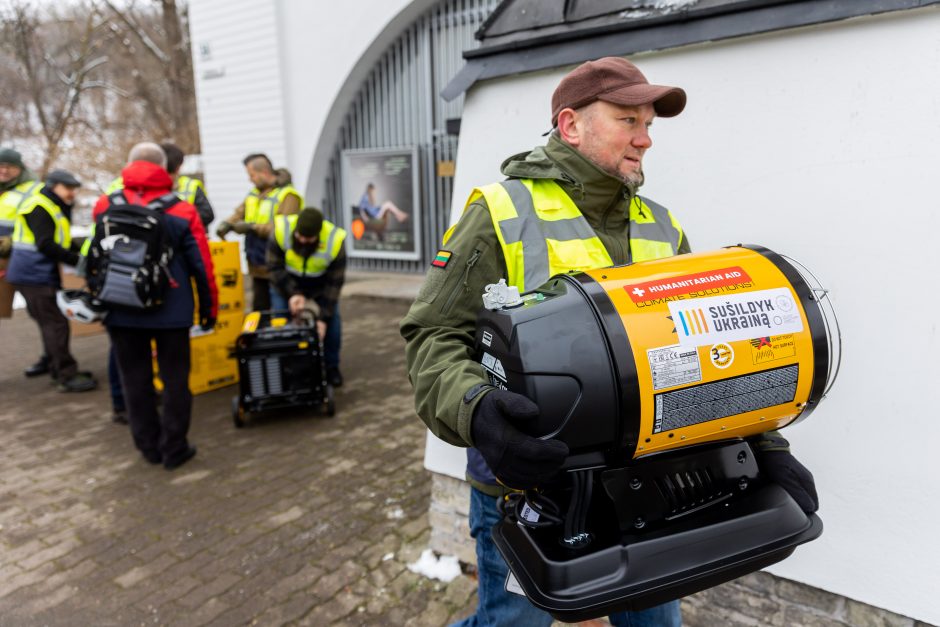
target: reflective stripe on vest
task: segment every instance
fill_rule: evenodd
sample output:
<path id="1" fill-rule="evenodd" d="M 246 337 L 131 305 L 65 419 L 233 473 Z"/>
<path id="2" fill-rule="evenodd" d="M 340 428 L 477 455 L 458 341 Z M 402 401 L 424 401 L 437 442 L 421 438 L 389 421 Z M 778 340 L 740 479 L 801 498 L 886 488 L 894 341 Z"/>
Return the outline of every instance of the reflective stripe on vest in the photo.
<path id="1" fill-rule="evenodd" d="M 205 189 L 203 183 L 198 179 L 187 176 L 179 176 L 176 181 L 175 192 L 180 199 L 191 204 L 195 204 L 196 194 L 197 190 L 202 189 L 205 194 Z"/>
<path id="2" fill-rule="evenodd" d="M 13 247 L 28 250 L 37 250 L 35 236 L 24 217 L 39 207 L 42 207 L 51 217 L 55 225 L 54 242 L 63 248 L 67 249 L 71 246 L 70 222 L 58 206 L 52 200 L 41 194 L 36 194 L 31 197 L 31 201 L 18 210 L 13 236 Z"/>
<path id="3" fill-rule="evenodd" d="M 256 187 L 245 197 L 245 222 L 253 224 L 265 224 L 273 221 L 283 200 L 289 195 L 296 195 L 299 201 L 299 206 L 303 208 L 303 197 L 291 184 L 283 187 L 276 187 L 263 194 Z"/>
<path id="4" fill-rule="evenodd" d="M 276 221 L 274 234 L 276 243 L 285 254 L 285 269 L 292 275 L 303 277 L 317 277 L 323 275 L 332 261 L 338 256 L 343 246 L 346 234 L 345 230 L 324 219 L 320 232 L 317 251 L 306 259 L 292 250 L 293 235 L 298 217 L 296 214 L 287 216 L 279 216 Z"/>
<path id="5" fill-rule="evenodd" d="M 4 231 L 8 232 L 13 229 L 18 211 L 30 197 L 39 191 L 42 187 L 42 182 L 36 181 L 27 181 L 17 185 L 0 195 L 0 232 Z"/>
<path id="6" fill-rule="evenodd" d="M 612 261 L 603 244 L 575 204 L 557 183 L 547 180 L 513 179 L 475 189 L 467 202 L 467 207 L 481 196 L 485 197 L 507 267 L 507 282 L 523 291 L 535 289 L 553 275 L 571 271 L 595 269 L 612 265 Z M 637 196 L 630 205 L 630 245 L 631 261 L 644 261 L 676 254 L 681 237 L 681 229 L 666 208 Z M 445 234 L 445 243 L 453 232 L 453 228 Z"/>

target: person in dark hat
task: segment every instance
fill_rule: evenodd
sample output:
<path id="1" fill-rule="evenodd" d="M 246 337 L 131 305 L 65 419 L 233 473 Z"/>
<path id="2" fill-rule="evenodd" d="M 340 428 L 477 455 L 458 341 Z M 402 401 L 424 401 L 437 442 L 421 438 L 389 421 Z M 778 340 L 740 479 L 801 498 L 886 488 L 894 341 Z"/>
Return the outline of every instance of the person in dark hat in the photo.
<path id="1" fill-rule="evenodd" d="M 335 387 L 342 385 L 343 379 L 339 368 L 341 341 L 341 321 L 339 311 L 339 295 L 345 279 L 346 257 L 344 246 L 346 232 L 323 217 L 320 209 L 307 207 L 298 214 L 278 216 L 275 221 L 273 235 L 269 241 L 266 257 L 272 280 L 271 301 L 273 309 L 288 310 L 295 315 L 304 308 L 316 308 L 318 332 L 323 343 L 328 382 Z"/>
<path id="2" fill-rule="evenodd" d="M 27 304 L 27 311 L 39 327 L 45 354 L 48 358 L 48 366 L 61 392 L 82 392 L 96 389 L 97 383 L 90 373 L 78 371 L 78 364 L 69 351 L 70 331 L 68 321 L 56 305 L 56 291 L 61 288 L 59 264 L 76 265 L 79 259 L 78 247 L 71 242 L 70 223 L 72 207 L 81 184 L 72 174 L 64 170 L 53 170 L 48 175 L 42 188 L 35 194 L 26 199 L 18 211 L 13 234 L 12 252 L 7 272 L 7 279 L 23 296 Z"/>
<path id="3" fill-rule="evenodd" d="M 17 211 L 24 199 L 29 197 L 42 186 L 25 166 L 19 152 L 11 148 L 0 148 L 0 318 L 10 318 L 12 314 L 12 305 L 15 291 L 5 278 L 7 264 L 12 248 L 12 237 Z M 41 359 L 26 372 L 35 372 L 33 376 L 48 373 L 48 359 Z"/>
<path id="4" fill-rule="evenodd" d="M 418 414 L 437 437 L 468 450 L 467 476 L 472 486 L 469 517 L 477 552 L 478 612 L 460 623 L 465 626 L 502 625 L 550 626 L 551 616 L 505 588 L 509 571 L 489 532 L 501 520 L 496 501 L 511 488 L 533 488 L 555 476 L 570 451 L 560 440 L 532 438 L 514 426 L 537 415 L 538 408 L 530 399 L 499 387 L 473 357 L 477 313 L 485 287 L 502 279 L 522 292 L 535 289 L 555 274 L 661 258 L 691 252 L 687 235 L 669 209 L 637 192 L 644 182 L 644 157 L 652 145 L 650 127 L 655 118 L 670 118 L 683 112 L 687 95 L 681 88 L 650 84 L 640 70 L 626 58 L 608 57 L 582 64 L 564 76 L 551 97 L 551 131 L 547 144 L 506 159 L 500 168 L 508 180 L 476 188 L 471 193 L 459 222 L 445 234 L 442 250 L 436 255 L 416 300 L 400 325 Z M 645 610 L 611 615 L 612 625 L 673 627 L 682 623 L 678 600 Z M 786 451 L 786 463 L 766 470 L 773 478 L 783 472 L 800 473 L 812 487 L 812 476 Z M 814 509 L 815 492 L 808 488 L 794 500 Z"/>

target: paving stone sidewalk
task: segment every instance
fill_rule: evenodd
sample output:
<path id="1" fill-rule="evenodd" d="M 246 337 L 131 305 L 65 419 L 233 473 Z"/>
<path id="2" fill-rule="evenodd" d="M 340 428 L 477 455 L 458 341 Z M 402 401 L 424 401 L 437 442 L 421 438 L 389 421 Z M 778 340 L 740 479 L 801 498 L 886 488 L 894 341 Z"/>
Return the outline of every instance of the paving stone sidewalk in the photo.
<path id="1" fill-rule="evenodd" d="M 448 585 L 424 578 L 406 569 L 427 546 L 429 477 L 422 465 L 425 430 L 415 415 L 397 325 L 408 303 L 351 297 L 343 301 L 345 385 L 337 392 L 337 416 L 278 415 L 236 431 L 229 415 L 234 387 L 195 397 L 191 439 L 200 451 L 195 459 L 173 473 L 146 463 L 134 450 L 126 427 L 111 423 L 106 381 L 107 340 L 103 335 L 73 338 L 72 349 L 82 368 L 92 370 L 103 384 L 96 392 L 70 395 L 57 393 L 47 378 L 25 379 L 21 373 L 39 354 L 38 331 L 22 310 L 0 324 L 0 537 L 0 625 L 442 625 L 471 613 L 476 601 L 474 580 L 462 575 Z"/>

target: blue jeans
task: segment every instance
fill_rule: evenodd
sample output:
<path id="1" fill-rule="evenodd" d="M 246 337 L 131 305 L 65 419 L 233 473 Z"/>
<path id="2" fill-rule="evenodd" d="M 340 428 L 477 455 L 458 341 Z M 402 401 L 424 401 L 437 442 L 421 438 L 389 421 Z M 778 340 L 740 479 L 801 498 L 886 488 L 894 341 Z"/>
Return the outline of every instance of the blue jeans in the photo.
<path id="1" fill-rule="evenodd" d="M 326 368 L 338 368 L 339 364 L 339 357 L 341 345 L 341 321 L 338 301 L 334 310 L 334 316 L 328 324 L 327 329 L 323 343 L 324 347 L 324 357 Z M 272 286 L 270 289 L 271 309 L 277 311 L 288 311 L 288 299 L 283 296 L 279 291 Z"/>
<path id="2" fill-rule="evenodd" d="M 498 627 L 502 626 L 525 627 L 551 626 L 553 619 L 549 614 L 537 608 L 525 597 L 506 591 L 504 587 L 509 570 L 491 536 L 491 530 L 501 519 L 496 506 L 497 499 L 471 487 L 470 516 L 470 534 L 476 541 L 478 581 L 478 602 L 476 614 L 456 623 L 451 627 Z M 681 627 L 681 616 L 679 600 L 641 611 L 610 614 L 609 621 L 616 627 Z"/>

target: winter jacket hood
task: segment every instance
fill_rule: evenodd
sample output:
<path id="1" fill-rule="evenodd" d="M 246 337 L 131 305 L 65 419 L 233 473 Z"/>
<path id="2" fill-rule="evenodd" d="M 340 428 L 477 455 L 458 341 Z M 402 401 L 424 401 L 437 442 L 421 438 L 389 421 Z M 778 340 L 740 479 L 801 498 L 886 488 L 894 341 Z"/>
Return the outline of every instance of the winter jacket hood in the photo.
<path id="1" fill-rule="evenodd" d="M 122 176 L 125 189 L 140 190 L 144 192 L 153 191 L 170 192 L 173 188 L 173 180 L 164 168 L 152 163 L 143 161 L 135 161 L 128 164 L 122 171 Z"/>

